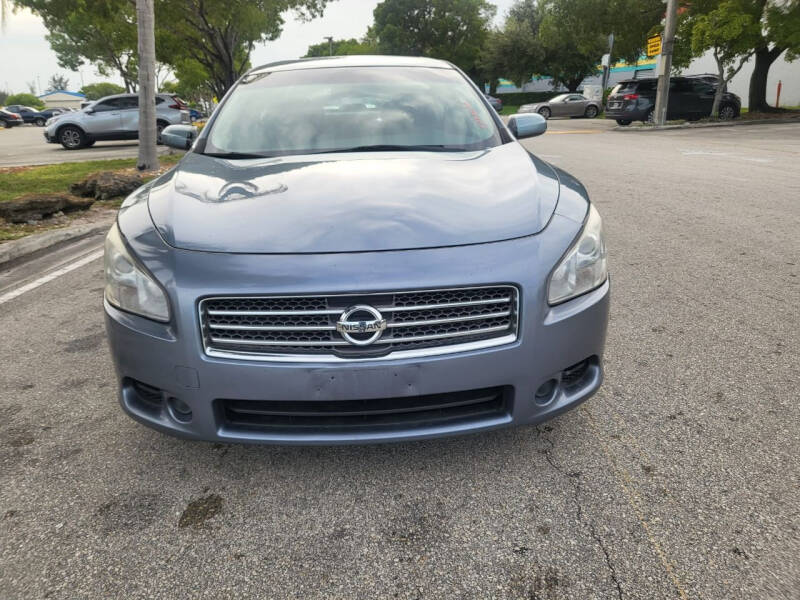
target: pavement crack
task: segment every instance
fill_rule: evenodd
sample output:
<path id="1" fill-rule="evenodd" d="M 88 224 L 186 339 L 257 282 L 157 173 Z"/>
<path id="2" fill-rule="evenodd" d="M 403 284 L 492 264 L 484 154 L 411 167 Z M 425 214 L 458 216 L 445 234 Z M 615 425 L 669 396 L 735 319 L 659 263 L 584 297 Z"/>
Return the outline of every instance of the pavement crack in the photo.
<path id="1" fill-rule="evenodd" d="M 553 469 L 573 482 L 574 494 L 573 500 L 576 507 L 576 513 L 578 521 L 584 526 L 592 538 L 602 551 L 612 581 L 615 586 L 619 600 L 623 600 L 623 592 L 622 587 L 617 575 L 616 570 L 608 549 L 597 531 L 593 522 L 584 515 L 580 494 L 581 487 L 579 478 L 581 474 L 580 472 L 567 472 L 553 459 L 552 454 L 554 447 L 553 441 L 546 437 L 542 437 L 550 446 L 543 451 L 545 458 Z"/>

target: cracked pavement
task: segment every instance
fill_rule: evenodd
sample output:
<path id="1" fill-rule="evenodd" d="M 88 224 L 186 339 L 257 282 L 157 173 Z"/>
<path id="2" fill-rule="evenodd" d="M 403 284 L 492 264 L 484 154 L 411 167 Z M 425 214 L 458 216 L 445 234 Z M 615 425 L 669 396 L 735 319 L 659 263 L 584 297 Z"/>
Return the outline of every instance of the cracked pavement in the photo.
<path id="1" fill-rule="evenodd" d="M 318 448 L 232 446 L 185 442 L 136 425 L 118 409 L 102 321 L 100 261 L 93 262 L 0 306 L 0 595 L 1 599 L 181 598 L 636 599 L 787 599 L 800 597 L 800 435 L 800 309 L 800 264 L 796 240 L 800 222 L 800 125 L 742 127 L 638 133 L 612 132 L 607 121 L 553 120 L 548 134 L 525 145 L 583 180 L 603 216 L 609 240 L 613 293 L 604 388 L 585 405 L 543 425 L 452 439 L 383 446 Z"/>

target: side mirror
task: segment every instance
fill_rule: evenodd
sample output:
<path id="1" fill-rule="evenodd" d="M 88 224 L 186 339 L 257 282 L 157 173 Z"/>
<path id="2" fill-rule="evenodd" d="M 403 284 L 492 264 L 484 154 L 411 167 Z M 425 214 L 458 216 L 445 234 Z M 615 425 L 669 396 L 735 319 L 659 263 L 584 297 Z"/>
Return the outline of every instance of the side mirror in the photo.
<path id="1" fill-rule="evenodd" d="M 546 119 L 537 113 L 526 113 L 522 114 L 518 113 L 510 116 L 507 125 L 512 134 L 518 139 L 534 137 L 543 134 L 547 129 L 547 123 Z"/>
<path id="2" fill-rule="evenodd" d="M 88 107 L 84 109 L 84 112 L 87 114 L 94 114 L 95 112 L 94 108 Z"/>
<path id="3" fill-rule="evenodd" d="M 182 150 L 189 150 L 199 134 L 197 128 L 191 125 L 171 125 L 162 130 L 161 135 L 161 139 L 162 143 L 170 147 Z"/>

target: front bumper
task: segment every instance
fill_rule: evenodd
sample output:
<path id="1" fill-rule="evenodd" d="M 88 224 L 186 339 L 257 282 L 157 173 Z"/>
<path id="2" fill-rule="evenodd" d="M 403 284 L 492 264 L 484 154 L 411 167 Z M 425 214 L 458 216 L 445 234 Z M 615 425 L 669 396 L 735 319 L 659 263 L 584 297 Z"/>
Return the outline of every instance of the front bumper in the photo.
<path id="1" fill-rule="evenodd" d="M 460 248 L 339 255 L 233 255 L 167 250 L 160 259 L 149 252 L 150 270 L 167 288 L 174 316 L 170 324 L 160 324 L 120 311 L 105 302 L 108 337 L 119 381 L 121 406 L 131 417 L 153 428 L 187 438 L 224 442 L 303 444 L 365 443 L 430 438 L 539 422 L 560 414 L 590 397 L 602 384 L 602 362 L 609 308 L 610 284 L 554 308 L 546 304 L 547 265 L 555 264 L 561 250 L 546 248 L 548 234 L 560 237 L 578 229 L 579 225 L 557 215 L 544 233 L 519 240 Z M 518 340 L 505 346 L 425 358 L 310 363 L 270 362 L 209 357 L 204 353 L 196 306 L 201 297 L 220 294 L 293 294 L 436 288 L 512 283 L 520 289 L 520 320 Z M 485 418 L 424 425 L 337 430 L 259 429 L 230 427 L 217 410 L 221 399 L 249 401 L 329 401 L 404 398 L 451 393 L 497 387 L 510 391 L 506 411 Z M 163 398 L 178 398 L 192 409 L 191 421 L 180 418 L 167 403 L 142 403 L 133 381 L 155 388 Z M 577 386 L 562 385 L 563 370 L 589 359 L 585 374 Z M 544 401 L 534 398 L 539 387 L 552 379 L 559 383 Z M 353 273 L 361 273 L 362 286 L 352 286 Z"/>

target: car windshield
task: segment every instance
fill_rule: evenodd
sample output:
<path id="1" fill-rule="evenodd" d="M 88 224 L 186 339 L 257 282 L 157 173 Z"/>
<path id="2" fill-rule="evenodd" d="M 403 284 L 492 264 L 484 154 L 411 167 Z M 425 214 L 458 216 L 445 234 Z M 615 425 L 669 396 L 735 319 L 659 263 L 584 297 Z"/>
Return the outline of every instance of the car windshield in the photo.
<path id="1" fill-rule="evenodd" d="M 549 102 L 562 102 L 570 95 L 568 94 L 562 94 L 554 97 L 549 100 Z"/>
<path id="2" fill-rule="evenodd" d="M 204 152 L 208 154 L 272 156 L 342 151 L 377 150 L 474 150 L 500 145 L 501 139 L 492 116 L 478 94 L 457 71 L 450 69 L 410 67 L 334 67 L 255 73 L 245 78 L 225 102 L 211 127 Z"/>

